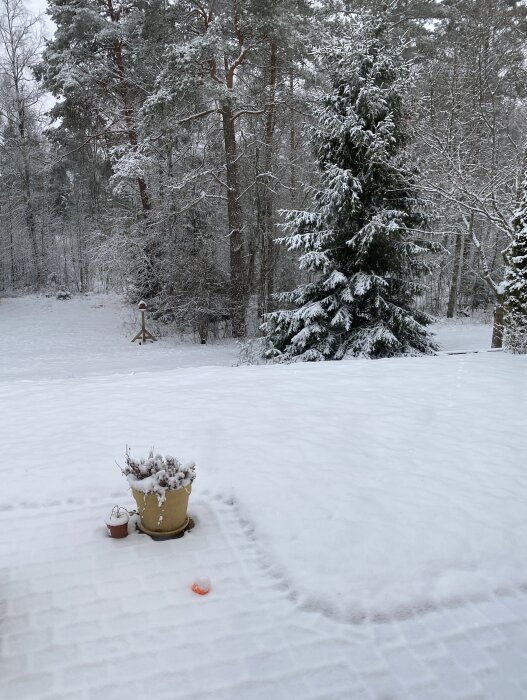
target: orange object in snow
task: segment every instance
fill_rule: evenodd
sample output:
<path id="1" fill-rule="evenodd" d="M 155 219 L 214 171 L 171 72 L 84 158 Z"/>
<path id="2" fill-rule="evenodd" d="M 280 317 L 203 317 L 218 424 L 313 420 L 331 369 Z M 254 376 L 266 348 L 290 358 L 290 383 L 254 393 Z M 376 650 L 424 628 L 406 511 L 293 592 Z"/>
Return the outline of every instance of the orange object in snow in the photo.
<path id="1" fill-rule="evenodd" d="M 193 592 L 199 595 L 205 595 L 209 593 L 211 588 L 210 580 L 205 577 L 196 580 L 193 584 L 191 588 Z"/>

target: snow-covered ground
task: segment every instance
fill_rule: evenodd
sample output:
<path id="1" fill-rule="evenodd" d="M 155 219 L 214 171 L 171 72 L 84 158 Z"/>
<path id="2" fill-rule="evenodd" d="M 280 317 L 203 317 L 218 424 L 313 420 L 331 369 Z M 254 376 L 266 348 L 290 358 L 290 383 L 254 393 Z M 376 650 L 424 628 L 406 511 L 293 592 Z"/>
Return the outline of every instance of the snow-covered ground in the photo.
<path id="1" fill-rule="evenodd" d="M 527 360 L 502 353 L 280 366 L 233 367 L 237 350 L 232 342 L 202 347 L 165 340 L 144 348 L 130 343 L 135 327 L 129 314 L 115 298 L 93 296 L 65 302 L 31 297 L 0 302 L 4 345 L 0 357 L 1 439 L 3 458 L 0 468 L 0 697 L 12 700 L 116 699 L 149 692 L 152 698 L 249 700 L 253 698 L 420 700 L 447 698 L 522 700 L 527 696 L 527 475 L 526 466 Z M 151 447 L 196 461 L 199 469 L 190 504 L 198 527 L 181 540 L 159 543 L 137 533 L 120 542 L 106 538 L 103 519 L 115 503 L 133 506 L 118 466 L 127 444 L 138 457 Z M 490 327 L 478 324 L 442 323 L 436 327 L 443 350 L 483 349 L 490 344 Z M 202 573 L 211 577 L 214 591 L 204 600 L 188 591 L 194 577 Z"/>
<path id="2" fill-rule="evenodd" d="M 0 380 L 13 379 L 59 379 L 158 371 L 186 367 L 210 365 L 232 365 L 238 359 L 238 348 L 233 341 L 218 341 L 212 344 L 202 345 L 189 341 L 184 343 L 178 338 L 162 338 L 154 344 L 149 343 L 141 347 L 130 341 L 140 329 L 139 312 L 125 305 L 115 296 L 90 294 L 64 301 L 38 296 L 31 296 L 0 300 L 0 312 L 3 325 L 3 350 L 0 362 Z"/>
<path id="3" fill-rule="evenodd" d="M 491 348 L 492 328 L 491 324 L 480 322 L 476 322 L 471 319 L 465 318 L 455 318 L 457 319 L 443 320 L 433 325 L 432 329 L 440 346 L 440 350 L 447 352 L 469 351 L 487 349 Z"/>

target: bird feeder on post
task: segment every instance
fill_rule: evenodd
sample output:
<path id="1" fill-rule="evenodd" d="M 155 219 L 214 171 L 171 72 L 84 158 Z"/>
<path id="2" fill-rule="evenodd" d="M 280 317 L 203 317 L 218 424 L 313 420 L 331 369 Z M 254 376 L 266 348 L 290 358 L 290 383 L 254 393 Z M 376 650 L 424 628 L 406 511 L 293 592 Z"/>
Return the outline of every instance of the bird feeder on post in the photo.
<path id="1" fill-rule="evenodd" d="M 157 341 L 157 338 L 152 335 L 146 328 L 145 323 L 145 313 L 147 306 L 144 301 L 139 301 L 138 307 L 141 313 L 141 330 L 137 334 L 132 340 L 132 342 L 139 340 L 145 344 L 146 340 Z"/>

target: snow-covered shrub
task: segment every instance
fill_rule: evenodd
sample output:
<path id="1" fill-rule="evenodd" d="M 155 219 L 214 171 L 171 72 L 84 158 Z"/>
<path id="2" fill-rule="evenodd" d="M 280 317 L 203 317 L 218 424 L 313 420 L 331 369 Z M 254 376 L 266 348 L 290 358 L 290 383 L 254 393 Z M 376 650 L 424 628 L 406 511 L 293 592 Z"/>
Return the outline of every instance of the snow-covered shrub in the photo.
<path id="1" fill-rule="evenodd" d="M 512 220 L 512 224 L 514 231 L 514 237 L 507 251 L 508 268 L 504 279 L 505 303 L 505 346 L 511 352 L 521 354 L 527 354 L 527 174 L 523 184 L 523 195 L 519 206 Z"/>
<path id="2" fill-rule="evenodd" d="M 152 449 L 147 458 L 133 459 L 127 451 L 126 460 L 125 466 L 122 470 L 132 488 L 145 493 L 156 493 L 163 499 L 166 490 L 175 490 L 187 487 L 194 481 L 196 475 L 194 462 L 183 463 L 174 457 L 169 455 L 164 457 L 159 454 L 154 454 Z"/>
<path id="3" fill-rule="evenodd" d="M 508 325 L 505 329 L 505 346 L 508 351 L 515 354 L 527 354 L 527 328 L 524 323 L 519 322 L 515 320 L 510 320 Z"/>
<path id="4" fill-rule="evenodd" d="M 260 365 L 264 363 L 287 363 L 292 362 L 290 358 L 282 353 L 274 346 L 273 342 L 265 338 L 254 338 L 238 342 L 236 343 L 239 348 L 238 360 L 233 366 Z"/>
<path id="5" fill-rule="evenodd" d="M 238 359 L 234 366 L 257 365 L 262 364 L 262 359 L 264 348 L 264 341 L 260 338 L 255 339 L 249 339 L 242 341 L 237 341 L 236 344 L 239 348 Z"/>

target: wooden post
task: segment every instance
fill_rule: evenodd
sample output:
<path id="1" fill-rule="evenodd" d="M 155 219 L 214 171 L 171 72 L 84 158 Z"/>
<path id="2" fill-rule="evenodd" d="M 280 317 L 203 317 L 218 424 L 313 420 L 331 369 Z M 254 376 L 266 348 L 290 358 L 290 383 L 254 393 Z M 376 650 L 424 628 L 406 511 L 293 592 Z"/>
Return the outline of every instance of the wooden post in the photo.
<path id="1" fill-rule="evenodd" d="M 152 335 L 146 328 L 145 323 L 145 312 L 147 307 L 145 301 L 140 301 L 138 307 L 141 312 L 141 330 L 137 334 L 131 341 L 141 340 L 144 344 L 146 340 L 157 341 L 157 338 Z"/>

